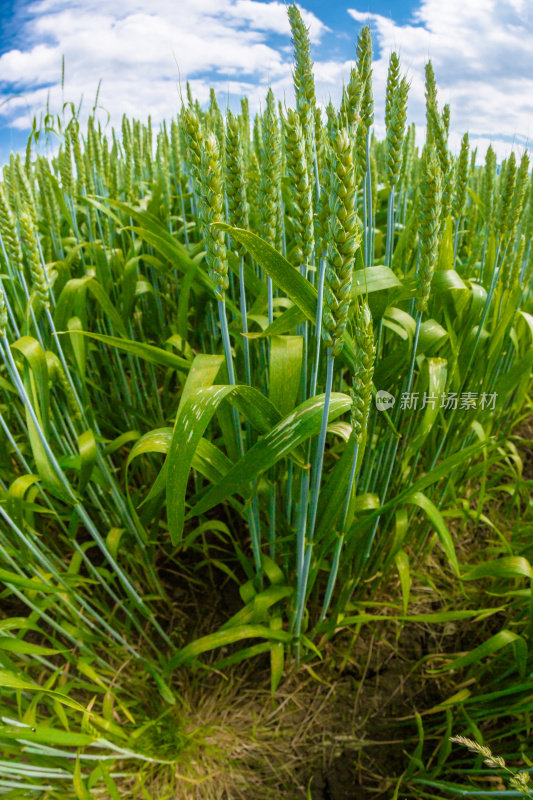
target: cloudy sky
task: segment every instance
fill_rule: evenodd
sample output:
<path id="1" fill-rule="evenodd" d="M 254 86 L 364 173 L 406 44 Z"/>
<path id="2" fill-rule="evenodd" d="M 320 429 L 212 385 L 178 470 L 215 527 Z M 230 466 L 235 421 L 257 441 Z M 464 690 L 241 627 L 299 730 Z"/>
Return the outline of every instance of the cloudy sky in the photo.
<path id="1" fill-rule="evenodd" d="M 2 0 L 0 28 L 0 158 L 3 162 L 10 150 L 23 148 L 33 117 L 44 113 L 48 102 L 52 111 L 60 111 L 64 102 L 72 101 L 87 113 L 92 108 L 100 79 L 99 114 L 102 122 L 118 123 L 123 112 L 145 119 L 150 113 L 155 124 L 177 112 L 187 79 L 201 102 L 207 101 L 210 85 L 216 89 L 221 106 L 236 106 L 241 95 L 248 94 L 253 110 L 262 106 L 268 85 L 287 103 L 292 103 L 291 46 L 285 3 L 273 0 L 99 0 Z M 376 129 L 381 134 L 387 62 L 391 51 L 396 49 L 411 83 L 409 117 L 424 129 L 424 63 L 431 57 L 437 77 L 440 103 L 449 102 L 452 110 L 451 141 L 455 147 L 465 129 L 483 153 L 491 141 L 502 156 L 513 146 L 520 152 L 533 138 L 533 0 L 302 0 L 300 7 L 311 34 L 318 101 L 339 100 L 342 84 L 354 62 L 356 37 L 362 26 L 369 23 L 373 32 Z M 65 65 L 64 90 L 60 88 L 63 56 Z"/>

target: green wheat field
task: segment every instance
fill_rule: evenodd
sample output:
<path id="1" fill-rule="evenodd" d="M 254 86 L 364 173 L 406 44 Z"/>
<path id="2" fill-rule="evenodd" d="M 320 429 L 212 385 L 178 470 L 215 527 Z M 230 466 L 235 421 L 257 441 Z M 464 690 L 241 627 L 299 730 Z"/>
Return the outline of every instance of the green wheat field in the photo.
<path id="1" fill-rule="evenodd" d="M 123 118 L 120 132 L 92 118 L 83 127 L 71 106 L 33 129 L 25 156 L 12 155 L 0 182 L 0 793 L 8 800 L 178 800 L 418 798 L 532 796 L 533 626 L 532 564 L 533 181 L 527 152 L 499 163 L 492 148 L 480 157 L 464 134 L 459 154 L 447 147 L 451 108 L 440 106 L 431 62 L 426 67 L 427 134 L 422 147 L 407 116 L 409 84 L 393 52 L 386 86 L 373 87 L 371 31 L 363 28 L 341 106 L 322 113 L 316 102 L 308 33 L 296 6 L 290 6 L 296 107 L 288 108 L 268 92 L 261 113 L 251 118 L 246 98 L 238 115 L 220 110 L 214 92 L 205 111 L 188 88 L 176 116 L 154 132 L 149 121 Z M 373 134 L 373 91 L 386 93 L 384 141 Z M 53 130 L 61 142 L 56 156 L 39 156 L 38 138 Z"/>

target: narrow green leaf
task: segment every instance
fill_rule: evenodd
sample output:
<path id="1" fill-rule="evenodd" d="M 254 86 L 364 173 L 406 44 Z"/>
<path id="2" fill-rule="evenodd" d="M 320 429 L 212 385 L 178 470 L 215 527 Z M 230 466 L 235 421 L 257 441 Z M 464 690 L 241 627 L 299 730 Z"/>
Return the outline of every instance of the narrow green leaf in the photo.
<path id="1" fill-rule="evenodd" d="M 274 695 L 282 679 L 284 667 L 284 646 L 282 642 L 272 643 L 270 650 L 271 682 L 271 693 Z M 278 616 L 270 620 L 270 628 L 273 630 L 282 630 L 282 618 Z"/>
<path id="2" fill-rule="evenodd" d="M 60 692 L 44 688 L 37 684 L 32 683 L 17 675 L 6 670 L 0 669 L 0 686 L 17 690 L 28 691 L 32 691 L 45 694 L 51 697 L 64 705 L 77 710 L 85 712 L 87 710 L 81 705 Z M 0 727 L 0 736 L 4 729 Z"/>
<path id="3" fill-rule="evenodd" d="M 520 671 L 521 677 L 524 677 L 527 664 L 527 658 L 528 650 L 526 641 L 520 636 L 511 631 L 505 629 L 491 637 L 485 642 L 464 655 L 457 658 L 452 661 L 444 667 L 436 672 L 442 672 L 461 669 L 465 667 L 479 662 L 489 656 L 510 645 L 515 647 L 517 665 Z"/>
<path id="4" fill-rule="evenodd" d="M 229 233 L 231 237 L 244 246 L 250 254 L 261 266 L 269 276 L 277 287 L 283 291 L 307 317 L 311 322 L 315 323 L 317 300 L 317 292 L 302 274 L 274 248 L 257 235 L 249 231 L 232 227 L 224 223 L 215 223 L 215 226 Z"/>
<path id="5" fill-rule="evenodd" d="M 457 575 L 461 574 L 460 573 L 452 537 L 443 518 L 441 513 L 429 498 L 421 492 L 416 492 L 408 497 L 407 502 L 412 503 L 418 506 L 424 511 L 436 530 L 443 549 L 446 554 L 451 565 Z"/>
<path id="6" fill-rule="evenodd" d="M 203 513 L 236 493 L 241 493 L 257 476 L 270 467 L 304 441 L 320 431 L 324 401 L 324 395 L 320 395 L 304 402 L 260 440 L 241 458 L 224 478 L 205 495 L 199 503 L 195 505 L 186 519 Z M 346 394 L 332 393 L 328 420 L 333 420 L 350 408 L 351 400 Z"/>
<path id="7" fill-rule="evenodd" d="M 104 343 L 129 353 L 151 363 L 179 370 L 189 370 L 191 366 L 191 362 L 178 356 L 173 353 L 143 342 L 139 342 L 112 336 L 80 330 L 70 331 L 70 337 L 81 336 L 93 339 Z"/>
<path id="8" fill-rule="evenodd" d="M 97 446 L 93 430 L 89 429 L 78 437 L 78 445 L 80 456 L 80 471 L 78 487 L 80 495 L 85 488 L 90 478 L 97 459 Z"/>
<path id="9" fill-rule="evenodd" d="M 0 650 L 8 652 L 35 655 L 54 655 L 63 652 L 60 650 L 44 647 L 27 642 L 23 640 L 11 637 L 4 637 L 0 636 Z"/>
<path id="10" fill-rule="evenodd" d="M 38 591 L 48 593 L 64 593 L 66 589 L 52 586 L 36 579 L 32 579 L 24 577 L 12 572 L 0 568 L 0 580 L 6 584 L 11 584 L 15 586 L 19 586 L 28 590 Z"/>
<path id="11" fill-rule="evenodd" d="M 294 407 L 299 393 L 303 356 L 303 336 L 272 336 L 270 342 L 270 370 L 269 393 L 270 400 L 278 409 L 282 416 L 286 416 Z"/>
<path id="12" fill-rule="evenodd" d="M 189 663 L 200 655 L 211 650 L 247 639 L 258 638 L 287 643 L 291 642 L 293 638 L 291 634 L 285 631 L 271 629 L 263 625 L 243 625 L 238 627 L 234 627 L 202 637 L 181 649 L 171 660 L 166 670 L 170 671 L 183 664 Z"/>
<path id="13" fill-rule="evenodd" d="M 18 477 L 10 485 L 7 493 L 6 504 L 7 513 L 19 528 L 23 528 L 24 524 L 25 496 L 29 489 L 39 481 L 39 476 L 30 474 L 26 474 Z"/>
<path id="14" fill-rule="evenodd" d="M 46 354 L 37 340 L 28 336 L 23 336 L 11 345 L 11 349 L 23 355 L 34 378 L 34 383 L 37 402 L 34 402 L 34 408 L 42 428 L 46 436 L 48 436 L 49 430 L 49 407 L 50 403 L 49 394 L 49 379 Z M 31 398 L 32 393 L 30 389 L 29 394 Z"/>
<path id="15" fill-rule="evenodd" d="M 95 742 L 99 738 L 87 734 L 41 726 L 37 727 L 32 731 L 30 727 L 18 726 L 0 726 L 0 739 L 15 740 L 21 740 L 48 745 L 53 745 L 79 747 L 87 746 Z M 79 707 L 84 711 L 83 707 Z"/>
<path id="16" fill-rule="evenodd" d="M 411 585 L 411 581 L 409 563 L 409 559 L 406 552 L 403 550 L 399 550 L 395 556 L 395 562 L 399 575 L 402 594 L 402 601 L 404 614 L 407 614 L 409 602 Z"/>
<path id="17" fill-rule="evenodd" d="M 89 791 L 86 786 L 82 776 L 81 767 L 79 757 L 76 757 L 75 767 L 73 775 L 73 786 L 78 800 L 93 800 L 93 795 Z"/>
<path id="18" fill-rule="evenodd" d="M 525 577 L 529 579 L 533 579 L 533 570 L 529 562 L 526 558 L 519 556 L 507 556 L 482 563 L 472 568 L 462 575 L 462 580 L 475 580 L 488 577 L 506 579 L 521 578 Z"/>
<path id="19" fill-rule="evenodd" d="M 227 399 L 238 407 L 261 431 L 268 430 L 281 416 L 271 403 L 256 389 L 246 386 L 226 386 L 216 385 L 199 389 L 186 400 L 175 423 L 166 463 L 167 477 L 166 490 L 168 519 L 172 545 L 176 545 L 181 541 L 185 512 L 185 501 L 187 484 L 193 458 L 199 443 L 211 419 L 223 400 Z"/>
<path id="20" fill-rule="evenodd" d="M 125 325 L 119 313 L 113 305 L 109 297 L 99 282 L 89 274 L 79 278 L 74 278 L 68 281 L 64 287 L 57 301 L 54 316 L 55 325 L 59 329 L 64 329 L 68 320 L 72 315 L 72 309 L 79 305 L 85 306 L 86 291 L 89 290 L 118 333 L 125 337 L 127 336 Z"/>
<path id="21" fill-rule="evenodd" d="M 409 451 L 413 453 L 419 452 L 439 415 L 441 398 L 445 391 L 447 378 L 447 360 L 440 358 L 424 358 L 421 371 L 421 386 L 426 396 L 426 406 L 420 423 L 416 429 L 409 444 Z"/>

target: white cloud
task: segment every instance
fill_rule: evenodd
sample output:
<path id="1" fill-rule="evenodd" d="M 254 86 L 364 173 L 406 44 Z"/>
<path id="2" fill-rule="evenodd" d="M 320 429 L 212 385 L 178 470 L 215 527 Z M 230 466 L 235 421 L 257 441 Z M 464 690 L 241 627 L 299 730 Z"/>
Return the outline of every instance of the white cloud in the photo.
<path id="1" fill-rule="evenodd" d="M 358 23 L 369 22 L 379 45 L 381 56 L 374 64 L 377 78 L 376 84 L 383 88 L 389 54 L 393 49 L 400 52 L 402 63 L 411 80 L 409 116 L 422 125 L 424 120 L 424 65 L 430 57 L 436 74 L 441 104 L 448 102 L 451 108 L 452 141 L 458 142 L 461 133 L 468 130 L 473 145 L 483 152 L 491 140 L 500 155 L 505 155 L 513 144 L 519 148 L 529 143 L 532 136 L 533 104 L 533 19 L 530 0 L 423 0 L 413 17 L 413 24 L 399 25 L 380 15 L 350 9 L 349 13 Z M 376 92 L 377 111 L 383 113 L 383 90 Z"/>
<path id="2" fill-rule="evenodd" d="M 261 30 L 269 30 L 281 34 L 289 35 L 290 31 L 286 4 L 281 2 L 260 3 L 255 0 L 236 0 L 232 10 L 232 15 L 249 22 L 253 22 L 254 27 Z M 327 28 L 313 13 L 301 8 L 302 18 L 309 30 L 311 43 L 318 43 Z"/>
<path id="3" fill-rule="evenodd" d="M 64 98 L 76 102 L 84 95 L 86 111 L 91 108 L 100 77 L 103 81 L 99 101 L 116 123 L 124 112 L 144 119 L 150 113 L 155 123 L 173 114 L 180 105 L 180 92 L 188 79 L 201 102 L 205 102 L 211 84 L 223 96 L 229 93 L 241 95 L 250 93 L 264 98 L 267 85 L 281 80 L 290 83 L 291 53 L 272 44 L 272 35 L 283 35 L 289 45 L 290 30 L 285 2 L 252 0 L 155 0 L 148 4 L 132 0 L 110 3 L 106 0 L 42 0 L 29 6 L 29 20 L 23 32 L 27 47 L 6 52 L 0 58 L 0 81 L 4 94 L 20 91 L 23 96 L 16 97 L 0 109 L 14 127 L 27 128 L 36 110 L 42 109 L 49 91 L 51 108 L 60 109 L 63 97 L 60 87 L 62 55 L 66 64 Z M 328 28 L 313 14 L 302 9 L 302 15 L 315 43 Z"/>

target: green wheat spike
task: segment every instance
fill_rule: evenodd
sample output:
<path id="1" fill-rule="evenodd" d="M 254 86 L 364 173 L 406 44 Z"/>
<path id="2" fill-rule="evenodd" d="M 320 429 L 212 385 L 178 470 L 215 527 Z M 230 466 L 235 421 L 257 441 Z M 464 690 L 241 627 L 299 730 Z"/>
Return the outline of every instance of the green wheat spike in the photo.
<path id="1" fill-rule="evenodd" d="M 333 143 L 331 172 L 328 193 L 328 220 L 326 265 L 323 318 L 323 340 L 333 356 L 341 352 L 343 345 L 343 335 L 347 324 L 351 298 L 354 258 L 356 250 L 360 243 L 360 235 L 355 202 L 355 176 L 350 139 L 346 129 L 341 129 Z"/>

